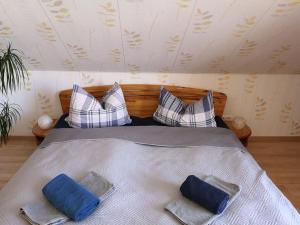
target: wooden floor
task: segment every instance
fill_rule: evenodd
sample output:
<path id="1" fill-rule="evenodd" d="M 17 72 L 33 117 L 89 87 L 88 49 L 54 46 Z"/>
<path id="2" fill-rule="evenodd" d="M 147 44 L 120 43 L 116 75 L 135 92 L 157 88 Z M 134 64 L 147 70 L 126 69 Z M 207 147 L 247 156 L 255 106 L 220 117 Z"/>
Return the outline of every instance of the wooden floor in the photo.
<path id="1" fill-rule="evenodd" d="M 36 147 L 36 141 L 34 137 L 22 137 L 14 138 L 16 137 L 11 137 L 11 138 L 6 146 L 2 145 L 0 148 L 0 190 L 7 182 L 16 172 L 21 166 L 28 157 L 32 154 Z"/>
<path id="2" fill-rule="evenodd" d="M 274 140 L 262 139 L 258 139 L 256 140 L 250 140 L 247 148 L 252 154 L 256 160 L 260 165 L 267 173 L 272 180 L 277 186 L 293 204 L 298 210 L 300 213 L 300 139 L 296 140 L 284 141 L 281 140 L 280 142 Z"/>
<path id="3" fill-rule="evenodd" d="M 274 182 L 288 198 L 300 212 L 300 140 L 293 140 L 285 141 L 281 140 L 279 141 L 267 139 L 262 139 L 253 139 L 249 141 L 248 149 L 264 170 L 266 170 L 268 174 Z M 30 156 L 36 147 L 36 140 L 32 137 L 21 138 L 12 138 L 7 146 L 0 147 L 0 190 L 4 185 L 10 179 L 21 166 L 26 159 Z"/>

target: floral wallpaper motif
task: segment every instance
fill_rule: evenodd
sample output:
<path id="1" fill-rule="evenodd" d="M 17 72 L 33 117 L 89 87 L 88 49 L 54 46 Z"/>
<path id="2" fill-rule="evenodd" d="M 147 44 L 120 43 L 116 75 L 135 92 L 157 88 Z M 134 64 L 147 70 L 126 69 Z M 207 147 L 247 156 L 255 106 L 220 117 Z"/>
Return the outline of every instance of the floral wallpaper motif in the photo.
<path id="1" fill-rule="evenodd" d="M 278 61 L 274 61 L 272 65 L 268 71 L 268 73 L 273 73 L 277 71 L 280 71 L 287 66 L 287 63 L 285 61 L 277 60 Z"/>
<path id="2" fill-rule="evenodd" d="M 47 9 L 49 13 L 53 15 L 56 21 L 61 22 L 71 22 L 71 20 L 69 10 L 64 4 L 64 1 L 62 0 L 41 0 L 41 1 Z"/>
<path id="3" fill-rule="evenodd" d="M 32 89 L 32 73 L 30 72 L 28 72 L 28 75 L 25 80 L 24 85 L 24 89 L 27 91 L 31 91 Z"/>
<path id="4" fill-rule="evenodd" d="M 264 120 L 267 109 L 267 103 L 262 97 L 258 97 L 256 98 L 255 111 L 255 119 L 258 120 Z"/>
<path id="5" fill-rule="evenodd" d="M 76 68 L 74 64 L 71 60 L 67 59 L 64 59 L 63 61 L 63 65 L 65 69 L 66 67 L 66 70 L 72 71 L 76 69 L 74 68 Z"/>
<path id="6" fill-rule="evenodd" d="M 300 0 L 230 0 L 226 1 L 210 0 L 173 0 L 163 1 L 155 0 L 151 1 L 139 0 L 91 0 L 87 1 L 77 0 L 41 0 L 31 1 L 9 0 L 0 0 L 0 41 L 2 49 L 10 42 L 17 48 L 23 51 L 27 59 L 27 65 L 30 70 L 81 71 L 99 71 L 124 72 L 128 71 L 128 64 L 139 65 L 139 72 L 159 72 L 162 67 L 168 67 L 171 73 L 231 73 L 254 74 L 270 73 L 275 74 L 292 74 L 299 73 L 299 62 L 295 59 L 300 57 L 300 30 L 299 26 L 300 14 Z M 32 62 L 30 58 L 36 59 L 40 64 Z"/>
<path id="7" fill-rule="evenodd" d="M 256 17 L 254 16 L 250 17 L 248 17 L 244 19 L 242 23 L 237 24 L 234 30 L 233 35 L 236 37 L 240 38 L 246 33 L 255 25 L 256 21 Z"/>
<path id="8" fill-rule="evenodd" d="M 56 37 L 52 28 L 52 27 L 45 22 L 43 22 L 37 25 L 37 30 L 40 34 L 44 40 L 46 40 L 50 42 L 54 42 L 56 41 Z"/>
<path id="9" fill-rule="evenodd" d="M 121 53 L 120 49 L 112 49 L 110 54 L 112 58 L 112 61 L 115 63 L 120 63 L 121 61 Z"/>
<path id="10" fill-rule="evenodd" d="M 249 56 L 255 49 L 257 45 L 258 44 L 254 41 L 252 41 L 246 40 L 242 47 L 239 50 L 239 56 Z"/>
<path id="11" fill-rule="evenodd" d="M 131 47 L 132 49 L 140 47 L 142 45 L 143 39 L 142 40 L 141 35 L 134 31 L 129 31 L 126 29 L 124 29 L 126 40 L 127 38 L 127 43 L 130 49 Z"/>
<path id="12" fill-rule="evenodd" d="M 300 136 L 300 123 L 293 120 L 291 126 L 292 126 L 291 129 L 290 135 L 291 133 L 291 135 L 295 135 Z"/>
<path id="13" fill-rule="evenodd" d="M 40 92 L 38 92 L 37 95 L 37 100 L 39 107 L 39 108 L 42 113 L 42 114 L 46 114 L 51 115 L 53 114 L 53 106 L 49 97 L 46 95 Z"/>
<path id="14" fill-rule="evenodd" d="M 218 57 L 212 60 L 210 64 L 211 71 L 216 71 L 220 72 L 224 71 L 223 66 L 224 68 L 225 60 L 225 56 L 220 56 L 222 57 Z"/>
<path id="15" fill-rule="evenodd" d="M 177 5 L 181 8 L 185 8 L 189 7 L 192 1 L 193 0 L 177 0 Z"/>
<path id="16" fill-rule="evenodd" d="M 178 35 L 174 35 L 176 36 L 171 36 L 167 42 L 167 51 L 170 52 L 175 52 L 176 48 L 177 50 L 178 44 L 179 44 L 181 39 L 180 38 Z"/>
<path id="17" fill-rule="evenodd" d="M 168 74 L 161 73 L 163 74 L 159 74 L 158 76 L 158 79 L 161 84 L 166 84 L 167 82 L 167 80 L 169 76 Z"/>
<path id="18" fill-rule="evenodd" d="M 140 72 L 140 67 L 136 65 L 132 64 L 128 64 L 128 69 L 131 74 L 131 78 L 135 79 L 139 79 L 140 77 L 138 73 Z"/>
<path id="19" fill-rule="evenodd" d="M 281 111 L 280 117 L 280 121 L 285 124 L 289 122 L 291 118 L 291 114 L 293 109 L 292 104 L 291 102 L 285 104 L 284 105 Z"/>
<path id="20" fill-rule="evenodd" d="M 254 92 L 255 84 L 256 86 L 256 81 L 258 77 L 257 75 L 253 74 L 249 75 L 247 75 L 244 88 L 246 93 L 248 94 L 252 94 Z"/>
<path id="21" fill-rule="evenodd" d="M 291 11 L 295 10 L 296 8 L 300 6 L 300 1 L 298 0 L 280 0 L 274 9 L 272 15 L 276 17 L 277 16 L 282 16 L 286 15 Z"/>
<path id="22" fill-rule="evenodd" d="M 74 56 L 79 59 L 87 59 L 88 57 L 88 53 L 81 47 L 77 45 L 73 45 L 68 43 L 67 45 L 69 49 Z"/>
<path id="23" fill-rule="evenodd" d="M 279 48 L 274 50 L 271 55 L 270 58 L 271 61 L 275 61 L 279 59 L 277 58 L 279 58 L 284 54 L 288 52 L 291 48 L 291 46 L 287 44 L 288 45 L 283 45 Z"/>
<path id="24" fill-rule="evenodd" d="M 229 74 L 225 74 L 223 75 L 218 75 L 217 80 L 218 87 L 217 90 L 218 90 L 222 92 L 223 92 L 229 89 L 230 79 L 231 81 L 231 76 Z"/>
<path id="25" fill-rule="evenodd" d="M 94 81 L 94 79 L 95 78 L 91 77 L 91 75 L 84 73 L 82 73 L 81 76 L 81 80 L 84 86 L 92 85 Z"/>
<path id="26" fill-rule="evenodd" d="M 10 37 L 13 33 L 10 27 L 6 25 L 0 20 L 0 36 L 3 37 Z"/>
<path id="27" fill-rule="evenodd" d="M 106 27 L 114 27 L 116 26 L 117 18 L 117 13 L 115 8 L 112 2 L 110 1 L 107 2 L 100 5 L 100 9 L 99 13 L 102 17 L 103 23 Z"/>
<path id="28" fill-rule="evenodd" d="M 38 59 L 30 57 L 25 58 L 27 59 L 27 61 L 29 64 L 30 65 L 34 68 L 39 68 L 43 65 L 42 64 Z"/>
<path id="29" fill-rule="evenodd" d="M 193 25 L 193 32 L 196 33 L 205 33 L 207 29 L 211 26 L 212 22 L 213 16 L 209 11 L 204 11 L 199 8 L 198 8 L 196 12 L 196 14 L 194 18 Z"/>
<path id="30" fill-rule="evenodd" d="M 180 57 L 180 64 L 183 65 L 189 64 L 192 60 L 193 59 L 193 55 L 189 53 L 187 53 L 181 52 Z"/>

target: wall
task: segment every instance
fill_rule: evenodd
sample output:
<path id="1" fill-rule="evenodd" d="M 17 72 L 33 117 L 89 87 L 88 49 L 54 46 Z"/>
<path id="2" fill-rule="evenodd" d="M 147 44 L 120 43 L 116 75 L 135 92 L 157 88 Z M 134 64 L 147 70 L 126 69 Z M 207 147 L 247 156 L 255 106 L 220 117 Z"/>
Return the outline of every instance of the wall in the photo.
<path id="1" fill-rule="evenodd" d="M 31 129 L 37 118 L 42 114 L 47 113 L 56 119 L 61 113 L 58 92 L 64 89 L 70 89 L 74 83 L 84 86 L 111 84 L 115 81 L 122 83 L 133 83 L 166 84 L 195 87 L 222 91 L 228 95 L 228 99 L 225 111 L 225 115 L 233 116 L 237 115 L 245 117 L 253 131 L 253 135 L 270 136 L 286 136 L 295 135 L 300 136 L 300 106 L 299 102 L 300 90 L 300 75 L 272 75 L 212 74 L 183 74 L 153 73 L 112 73 L 90 72 L 75 72 L 33 71 L 26 82 L 23 89 L 9 97 L 11 101 L 20 104 L 23 109 L 22 120 L 18 122 L 13 131 L 13 135 L 31 135 Z"/>
<path id="2" fill-rule="evenodd" d="M 145 83 L 168 84 L 206 88 L 225 92 L 229 96 L 225 114 L 233 116 L 238 115 L 244 116 L 252 128 L 254 135 L 300 135 L 300 107 L 297 98 L 300 93 L 300 76 L 286 74 L 300 74 L 299 60 L 300 56 L 300 0 L 137 0 L 38 0 L 34 1 L 20 0 L 0 0 L 0 49 L 5 48 L 10 41 L 15 48 L 24 52 L 24 61 L 28 69 L 33 70 L 23 89 L 9 98 L 23 107 L 23 117 L 14 130 L 15 135 L 30 135 L 32 125 L 40 114 L 47 113 L 56 118 L 61 113 L 57 94 L 59 90 L 70 88 L 75 82 L 85 86 L 100 84 L 112 84 L 115 80 L 124 83 Z M 101 72 L 77 72 L 75 71 L 103 71 Z"/>
<path id="3" fill-rule="evenodd" d="M 0 49 L 10 42 L 25 53 L 27 66 L 30 70 L 81 71 L 105 71 L 112 72 L 117 71 L 128 72 L 132 71 L 151 72 L 167 71 L 177 73 L 230 73 L 299 74 L 300 41 L 300 0 L 146 0 L 37 0 L 33 1 L 25 0 L 0 0 Z"/>

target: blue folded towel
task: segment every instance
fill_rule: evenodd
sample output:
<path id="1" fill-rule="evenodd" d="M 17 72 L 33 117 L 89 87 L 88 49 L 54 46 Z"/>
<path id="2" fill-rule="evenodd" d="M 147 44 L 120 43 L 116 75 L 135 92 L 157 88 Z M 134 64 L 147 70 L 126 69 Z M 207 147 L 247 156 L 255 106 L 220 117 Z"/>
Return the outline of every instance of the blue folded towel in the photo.
<path id="1" fill-rule="evenodd" d="M 223 212 L 226 207 L 227 203 L 229 199 L 229 194 L 209 184 L 204 181 L 193 175 L 191 175 L 187 177 L 187 178 L 181 186 L 180 189 L 182 195 L 191 200 L 197 203 L 211 212 L 215 214 L 219 214 Z"/>
<path id="2" fill-rule="evenodd" d="M 60 174 L 53 179 L 46 185 L 43 187 L 42 191 L 45 196 L 52 205 L 61 212 L 67 216 L 75 221 L 80 221 L 84 219 L 94 212 L 98 205 L 99 205 L 100 201 L 97 196 L 90 192 L 78 183 L 66 175 L 64 174 Z"/>

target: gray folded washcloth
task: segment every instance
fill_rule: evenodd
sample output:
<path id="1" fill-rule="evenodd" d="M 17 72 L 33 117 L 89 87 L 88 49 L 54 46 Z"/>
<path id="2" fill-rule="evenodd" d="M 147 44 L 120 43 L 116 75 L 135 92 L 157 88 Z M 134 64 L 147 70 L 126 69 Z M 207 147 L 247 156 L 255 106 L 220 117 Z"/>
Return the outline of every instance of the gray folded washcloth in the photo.
<path id="1" fill-rule="evenodd" d="M 216 218 L 224 213 L 218 214 L 214 214 L 206 209 L 186 198 L 180 195 L 178 199 L 170 201 L 165 207 L 165 209 L 172 213 L 181 223 L 188 225 L 207 225 L 213 222 Z M 229 194 L 229 200 L 226 207 L 227 209 L 230 205 L 236 198 L 239 194 L 241 189 L 238 185 L 225 182 L 213 176 L 208 176 L 202 179 L 204 181 L 220 189 Z"/>
<path id="2" fill-rule="evenodd" d="M 31 224 L 34 225 L 57 225 L 62 224 L 68 221 L 70 219 L 57 210 L 49 203 L 45 201 L 46 202 L 38 202 L 26 204 L 25 206 L 20 209 L 20 215 Z"/>
<path id="3" fill-rule="evenodd" d="M 50 204 L 46 201 L 44 202 L 39 202 L 27 204 L 20 208 L 20 215 L 32 225 L 59 225 L 68 222 L 69 218 L 57 210 Z M 103 177 L 92 171 L 90 172 L 84 177 L 79 181 L 84 187 L 94 194 L 99 197 L 101 203 L 107 199 L 113 192 L 115 190 L 114 185 L 107 180 Z"/>

